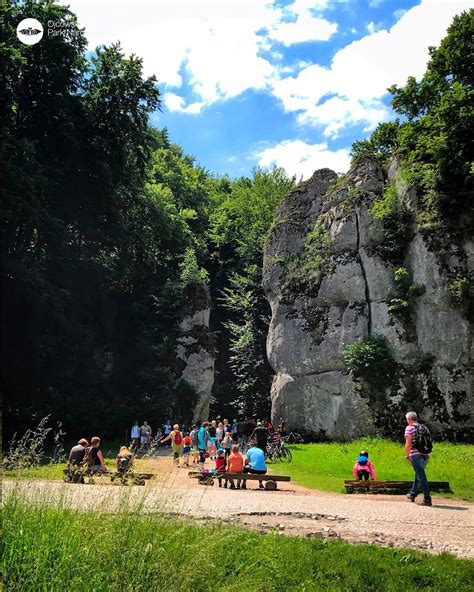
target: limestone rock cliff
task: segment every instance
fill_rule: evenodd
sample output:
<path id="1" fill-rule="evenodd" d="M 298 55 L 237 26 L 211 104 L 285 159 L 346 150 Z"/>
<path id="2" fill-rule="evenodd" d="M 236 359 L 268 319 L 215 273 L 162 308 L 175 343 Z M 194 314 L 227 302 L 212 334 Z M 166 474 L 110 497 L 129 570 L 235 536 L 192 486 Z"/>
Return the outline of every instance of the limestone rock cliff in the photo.
<path id="1" fill-rule="evenodd" d="M 321 169 L 290 193 L 279 206 L 265 246 L 264 259 L 264 285 L 272 312 L 267 342 L 268 359 L 275 372 L 271 393 L 273 422 L 285 417 L 291 427 L 337 439 L 346 439 L 372 433 L 378 426 L 394 433 L 403 427 L 403 413 L 414 407 L 439 431 L 469 425 L 472 408 L 472 332 L 466 307 L 453 303 L 449 287 L 451 278 L 472 274 L 473 250 L 471 242 L 438 244 L 435 248 L 415 227 L 413 212 L 417 192 L 404 185 L 396 161 L 386 173 L 375 160 L 362 157 L 341 179 L 330 169 Z M 391 366 L 386 368 L 386 377 L 380 375 L 380 387 L 369 386 L 349 372 L 345 358 L 346 346 L 373 336 L 383 338 L 393 355 Z M 374 213 L 374 204 L 383 197 L 389 183 L 406 213 L 399 225 L 389 228 Z"/>

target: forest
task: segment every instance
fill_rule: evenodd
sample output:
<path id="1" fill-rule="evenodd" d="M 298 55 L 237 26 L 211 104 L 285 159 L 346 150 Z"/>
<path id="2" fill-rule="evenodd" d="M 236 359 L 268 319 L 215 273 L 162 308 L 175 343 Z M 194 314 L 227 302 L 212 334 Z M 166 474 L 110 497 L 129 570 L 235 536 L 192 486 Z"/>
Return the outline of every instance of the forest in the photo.
<path id="1" fill-rule="evenodd" d="M 149 123 L 150 114 L 162 108 L 158 77 L 144 78 L 141 58 L 124 54 L 119 43 L 87 53 L 86 31 L 80 29 L 72 11 L 47 0 L 36 2 L 15 0 L 2 8 L 4 31 L 1 47 L 4 79 L 1 106 L 2 171 L 4 200 L 3 300 L 2 364 L 5 398 L 6 438 L 48 415 L 63 420 L 71 432 L 85 428 L 108 436 L 145 417 L 154 426 L 168 418 L 188 418 L 197 395 L 182 379 L 176 352 L 179 324 L 192 299 L 203 293 L 210 295 L 212 347 L 215 355 L 214 406 L 230 416 L 269 415 L 272 372 L 266 357 L 265 346 L 270 310 L 262 286 L 263 245 L 279 202 L 300 181 L 279 168 L 254 170 L 250 177 L 233 178 L 213 174 L 169 139 L 168 129 L 157 129 Z M 472 41 L 474 11 L 456 17 L 440 47 L 432 49 L 426 74 L 421 80 L 409 79 L 404 87 L 391 87 L 392 105 L 399 118 L 379 125 L 370 137 L 353 145 L 353 158 L 369 153 L 385 164 L 395 155 L 404 160 L 412 183 L 422 190 L 416 223 L 426 235 L 441 241 L 444 233 L 467 233 L 472 226 L 473 155 L 473 85 Z M 67 23 L 71 36 L 45 37 L 41 43 L 29 47 L 16 43 L 16 24 L 25 16 Z M 400 227 L 400 212 L 388 196 L 379 213 L 393 229 L 393 240 Z M 459 278 L 452 289 L 460 300 L 471 301 L 469 278 Z"/>

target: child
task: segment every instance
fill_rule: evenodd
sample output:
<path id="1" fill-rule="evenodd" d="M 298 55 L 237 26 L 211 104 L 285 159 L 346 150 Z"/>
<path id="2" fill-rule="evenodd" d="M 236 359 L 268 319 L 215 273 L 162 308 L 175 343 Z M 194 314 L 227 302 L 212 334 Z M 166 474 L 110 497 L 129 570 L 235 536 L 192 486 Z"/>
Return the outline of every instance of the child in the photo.
<path id="1" fill-rule="evenodd" d="M 235 444 L 232 447 L 232 454 L 229 456 L 227 470 L 230 473 L 243 473 L 244 467 L 244 460 L 242 456 L 239 452 L 239 446 Z M 234 488 L 240 489 L 242 481 L 243 480 L 237 479 L 237 485 L 235 486 L 233 478 L 231 481 L 230 489 L 236 489 Z M 224 486 L 227 487 L 227 481 Z"/>
<path id="2" fill-rule="evenodd" d="M 225 457 L 227 461 L 229 458 L 233 444 L 232 436 L 231 432 L 225 432 L 224 439 L 223 439 L 221 444 L 225 452 Z"/>
<path id="3" fill-rule="evenodd" d="M 192 442 L 189 433 L 186 433 L 186 434 L 183 440 L 183 450 L 182 454 L 183 458 L 183 466 L 185 465 L 184 464 L 189 467 L 189 459 L 191 451 L 191 444 Z"/>
<path id="4" fill-rule="evenodd" d="M 369 476 L 373 480 L 375 479 L 376 475 L 372 462 L 368 458 L 369 455 L 367 451 L 361 451 L 359 456 L 353 468 L 353 474 L 359 481 L 363 480 L 369 480 Z"/>
<path id="5" fill-rule="evenodd" d="M 220 448 L 219 448 L 217 452 L 216 463 L 216 475 L 222 474 L 225 473 L 226 463 L 226 461 L 224 449 Z M 222 487 L 222 477 L 218 477 L 219 487 Z M 227 483 L 225 483 L 224 487 L 227 487 Z"/>

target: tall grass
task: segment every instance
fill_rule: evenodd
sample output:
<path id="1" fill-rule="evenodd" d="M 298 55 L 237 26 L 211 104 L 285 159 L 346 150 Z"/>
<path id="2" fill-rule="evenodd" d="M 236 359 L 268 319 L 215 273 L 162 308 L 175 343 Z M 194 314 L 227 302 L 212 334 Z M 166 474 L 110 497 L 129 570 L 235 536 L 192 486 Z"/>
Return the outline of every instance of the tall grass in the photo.
<path id="1" fill-rule="evenodd" d="M 344 542 L 280 536 L 276 533 L 264 534 L 253 533 L 238 527 L 216 524 L 202 526 L 157 515 L 143 515 L 126 507 L 118 515 L 84 512 L 40 506 L 28 506 L 14 491 L 4 500 L 2 553 L 3 571 L 9 592 L 25 591 L 78 592 L 192 590 L 198 592 L 219 589 L 234 591 L 254 591 L 311 590 L 363 592 L 399 591 L 414 590 L 472 592 L 473 563 L 447 555 L 431 556 L 412 551 L 384 549 L 366 545 L 350 545 Z"/>
<path id="2" fill-rule="evenodd" d="M 374 464 L 378 480 L 413 480 L 413 469 L 405 462 L 403 445 L 392 441 L 378 438 L 364 438 L 347 443 L 325 443 L 290 446 L 293 454 L 293 461 L 289 464 L 283 463 L 271 464 L 271 471 L 277 474 L 290 475 L 295 483 L 311 488 L 327 491 L 344 492 L 343 481 L 352 478 L 352 468 L 360 451 L 364 449 L 369 450 L 369 455 Z M 434 481 L 449 481 L 455 498 L 474 500 L 474 445 L 443 443 L 435 443 L 427 469 L 428 479 Z"/>

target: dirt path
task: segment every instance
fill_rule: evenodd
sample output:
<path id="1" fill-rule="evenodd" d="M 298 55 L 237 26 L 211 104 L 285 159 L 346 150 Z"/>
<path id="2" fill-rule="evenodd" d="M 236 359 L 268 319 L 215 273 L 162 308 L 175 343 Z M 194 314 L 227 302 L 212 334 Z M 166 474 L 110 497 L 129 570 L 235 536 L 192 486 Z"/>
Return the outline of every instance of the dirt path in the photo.
<path id="1" fill-rule="evenodd" d="M 347 495 L 309 490 L 290 483 L 282 483 L 278 492 L 258 491 L 256 482 L 249 482 L 247 491 L 237 490 L 202 486 L 188 476 L 188 468 L 173 468 L 170 457 L 162 457 L 157 459 L 143 462 L 141 469 L 157 473 L 157 478 L 143 487 L 129 488 L 103 484 L 95 486 L 71 485 L 50 481 L 4 482 L 4 494 L 15 487 L 31 501 L 41 500 L 55 506 L 100 509 L 106 512 L 115 512 L 127 504 L 134 508 L 138 504 L 144 512 L 168 512 L 191 516 L 200 519 L 218 519 L 227 522 L 235 522 L 260 530 L 276 529 L 283 534 L 340 538 L 351 542 L 380 544 L 384 546 L 422 549 L 433 553 L 448 552 L 458 556 L 474 558 L 474 507 L 472 503 L 433 497 L 433 507 L 426 507 L 408 502 L 404 496 L 368 495 Z"/>

